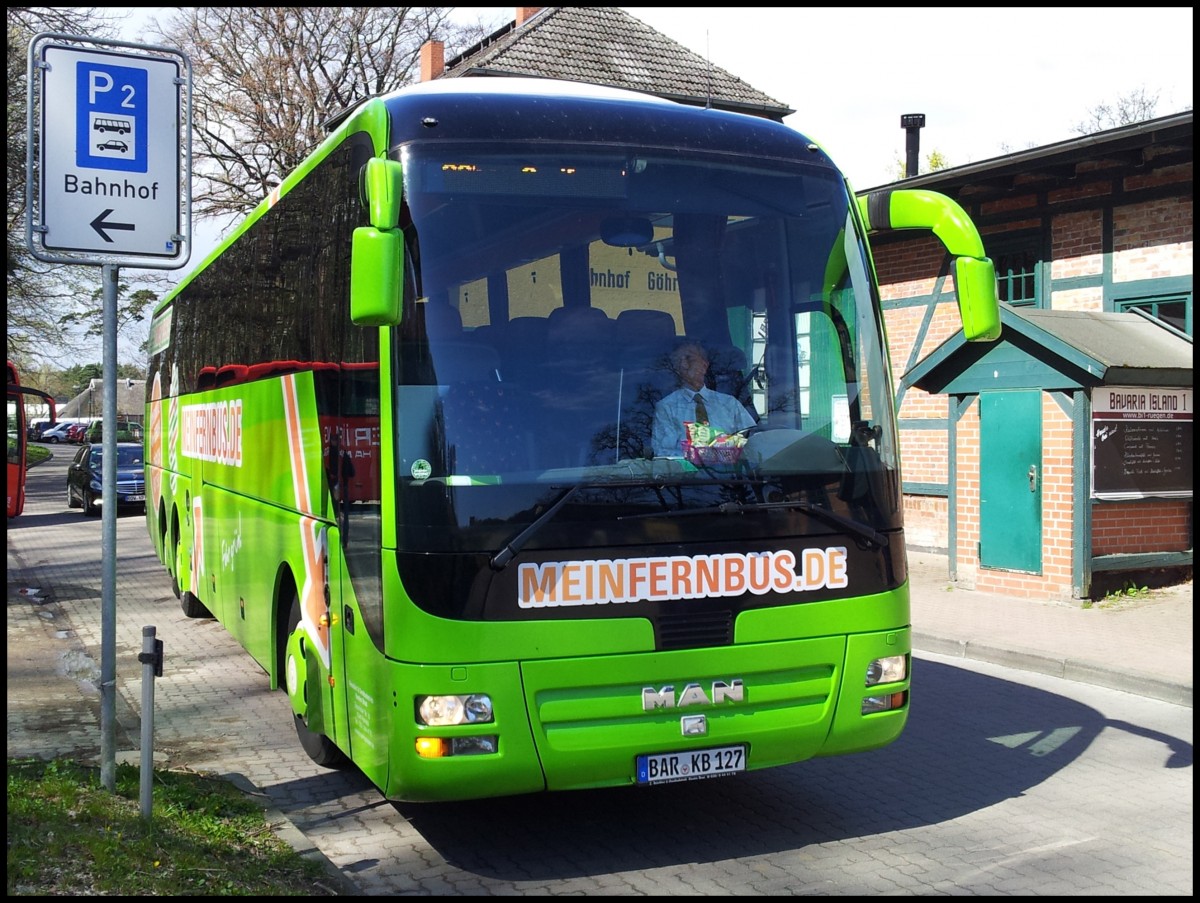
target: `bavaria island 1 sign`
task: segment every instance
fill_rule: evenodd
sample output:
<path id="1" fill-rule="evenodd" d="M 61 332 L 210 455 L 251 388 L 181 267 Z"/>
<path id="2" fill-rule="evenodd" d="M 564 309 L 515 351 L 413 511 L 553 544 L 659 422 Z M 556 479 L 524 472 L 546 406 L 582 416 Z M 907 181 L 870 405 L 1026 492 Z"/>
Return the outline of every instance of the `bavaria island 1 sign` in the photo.
<path id="1" fill-rule="evenodd" d="M 87 263 L 138 263 L 144 258 L 155 258 L 160 266 L 178 266 L 186 245 L 190 243 L 190 215 L 179 199 L 187 184 L 188 155 L 182 152 L 180 138 L 186 119 L 179 114 L 187 80 L 186 60 L 177 52 L 157 47 L 158 55 L 125 50 L 91 49 L 64 43 L 45 43 L 31 52 L 32 78 L 41 77 L 39 157 L 34 179 L 39 185 L 37 215 L 31 219 L 31 245 L 36 256 Z"/>

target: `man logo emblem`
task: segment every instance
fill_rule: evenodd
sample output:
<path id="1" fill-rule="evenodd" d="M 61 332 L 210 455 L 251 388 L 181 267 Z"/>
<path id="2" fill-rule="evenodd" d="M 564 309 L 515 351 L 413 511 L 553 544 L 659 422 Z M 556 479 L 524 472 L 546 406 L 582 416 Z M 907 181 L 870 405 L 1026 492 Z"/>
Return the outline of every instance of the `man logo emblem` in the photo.
<path id="1" fill-rule="evenodd" d="M 699 683 L 689 683 L 676 695 L 674 685 L 669 685 L 657 690 L 653 687 L 644 687 L 642 693 L 642 704 L 645 711 L 661 709 L 744 701 L 744 688 L 742 679 L 734 679 L 728 683 L 721 681 L 714 681 L 711 686 L 711 692 L 707 695 Z"/>

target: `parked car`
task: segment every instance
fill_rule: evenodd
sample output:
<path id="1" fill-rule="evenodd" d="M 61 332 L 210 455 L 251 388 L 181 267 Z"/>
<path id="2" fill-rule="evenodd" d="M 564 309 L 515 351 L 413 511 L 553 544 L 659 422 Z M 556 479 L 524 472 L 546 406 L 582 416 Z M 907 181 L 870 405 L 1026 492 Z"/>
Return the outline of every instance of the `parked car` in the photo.
<path id="1" fill-rule="evenodd" d="M 142 424 L 130 421 L 117 420 L 117 442 L 141 442 L 143 438 Z M 102 442 L 103 436 L 103 420 L 95 420 L 87 427 L 85 441 L 92 444 L 98 444 Z"/>
<path id="2" fill-rule="evenodd" d="M 104 500 L 103 491 L 103 446 L 98 444 L 85 444 L 76 454 L 67 471 L 67 507 L 72 508 L 82 508 L 85 516 L 95 516 Z M 145 496 L 143 447 L 141 443 L 122 442 L 117 444 L 117 466 L 116 499 L 118 507 L 136 507 L 144 510 Z"/>
<path id="3" fill-rule="evenodd" d="M 39 441 L 54 444 L 66 442 L 66 431 L 75 424 L 61 421 L 52 426 L 45 428 L 39 437 Z"/>
<path id="4" fill-rule="evenodd" d="M 85 423 L 74 423 L 69 426 L 65 434 L 65 441 L 74 444 L 83 444 L 86 440 L 85 438 L 88 425 Z"/>

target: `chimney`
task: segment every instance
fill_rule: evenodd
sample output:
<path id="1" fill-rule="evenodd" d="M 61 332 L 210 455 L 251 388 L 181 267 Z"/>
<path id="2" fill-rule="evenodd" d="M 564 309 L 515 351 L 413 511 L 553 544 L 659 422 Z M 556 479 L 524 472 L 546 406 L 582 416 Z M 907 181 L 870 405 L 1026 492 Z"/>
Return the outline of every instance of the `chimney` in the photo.
<path id="1" fill-rule="evenodd" d="M 443 73 L 445 68 L 444 53 L 444 42 L 431 40 L 424 43 L 420 49 L 420 82 L 426 82 L 439 78 Z"/>
<path id="2" fill-rule="evenodd" d="M 542 7 L 517 7 L 516 12 L 515 25 L 518 27 L 522 26 L 525 22 L 541 11 Z"/>
<path id="3" fill-rule="evenodd" d="M 906 164 L 905 179 L 918 175 L 919 167 L 919 130 L 925 126 L 926 114 L 902 114 L 901 119 L 901 126 L 906 132 Z"/>

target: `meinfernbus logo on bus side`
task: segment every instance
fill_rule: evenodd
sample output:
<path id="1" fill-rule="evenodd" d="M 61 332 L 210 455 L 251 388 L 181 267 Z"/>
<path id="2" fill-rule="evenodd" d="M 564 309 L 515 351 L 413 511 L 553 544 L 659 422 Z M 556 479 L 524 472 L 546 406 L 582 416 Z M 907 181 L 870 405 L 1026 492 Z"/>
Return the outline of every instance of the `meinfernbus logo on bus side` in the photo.
<path id="1" fill-rule="evenodd" d="M 243 462 L 243 401 L 239 398 L 234 400 L 182 406 L 182 454 L 188 458 L 237 467 L 241 467 Z"/>

